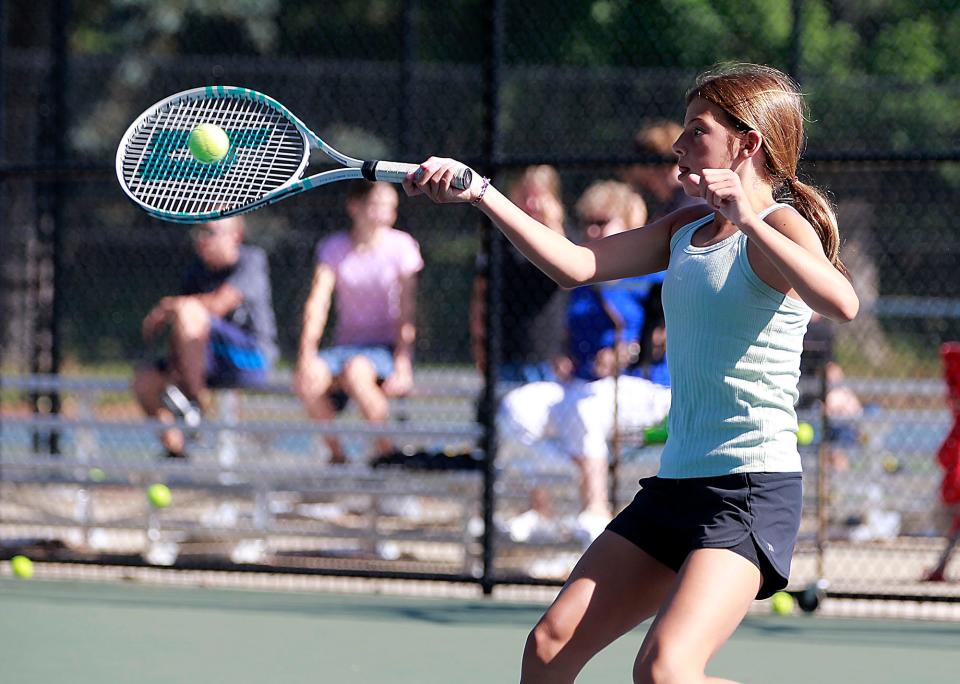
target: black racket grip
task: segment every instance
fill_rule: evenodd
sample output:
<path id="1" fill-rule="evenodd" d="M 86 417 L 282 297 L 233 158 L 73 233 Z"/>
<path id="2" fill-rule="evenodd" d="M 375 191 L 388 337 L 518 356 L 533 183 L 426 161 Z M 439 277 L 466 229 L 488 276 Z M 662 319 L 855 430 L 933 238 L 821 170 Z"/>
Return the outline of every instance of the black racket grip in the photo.
<path id="1" fill-rule="evenodd" d="M 385 161 L 372 160 L 363 162 L 361 172 L 364 178 L 371 181 L 385 181 L 395 183 L 401 183 L 408 174 L 418 169 L 419 165 Z M 472 184 L 473 174 L 472 170 L 466 166 L 462 166 L 455 176 L 451 184 L 454 188 L 462 190 L 468 188 Z"/>

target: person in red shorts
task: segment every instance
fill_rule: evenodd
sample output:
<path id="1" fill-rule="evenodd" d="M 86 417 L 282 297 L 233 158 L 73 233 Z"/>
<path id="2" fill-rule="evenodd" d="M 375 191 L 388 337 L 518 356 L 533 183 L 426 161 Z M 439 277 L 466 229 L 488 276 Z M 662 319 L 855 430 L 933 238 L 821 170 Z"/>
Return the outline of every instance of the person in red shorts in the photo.
<path id="1" fill-rule="evenodd" d="M 951 518 L 947 536 L 947 544 L 941 554 L 937 566 L 925 575 L 924 581 L 946 581 L 945 572 L 952 555 L 960 540 L 960 342 L 947 342 L 940 346 L 940 355 L 943 363 L 948 392 L 949 403 L 954 416 L 954 425 L 938 452 L 938 462 L 945 471 L 940 490 L 940 498 L 945 510 Z"/>

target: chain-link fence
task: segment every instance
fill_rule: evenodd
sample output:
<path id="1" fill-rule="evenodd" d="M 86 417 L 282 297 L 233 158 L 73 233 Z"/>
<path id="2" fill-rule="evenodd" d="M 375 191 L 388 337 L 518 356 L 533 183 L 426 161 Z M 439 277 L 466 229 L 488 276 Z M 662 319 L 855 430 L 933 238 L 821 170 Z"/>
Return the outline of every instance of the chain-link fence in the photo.
<path id="1" fill-rule="evenodd" d="M 861 315 L 851 325 L 821 331 L 831 350 L 810 366 L 800 412 L 808 500 L 792 584 L 798 587 L 826 578 L 833 593 L 957 600 L 957 584 L 920 582 L 936 566 L 950 527 L 937 454 L 954 422 L 937 350 L 960 335 L 960 307 L 953 291 L 960 238 L 950 208 L 958 186 L 959 10 L 951 3 L 754 2 L 745 16 L 740 2 L 451 2 L 437 8 L 420 2 L 308 3 L 190 2 L 145 3 L 78 1 L 1 5 L 0 135 L 2 212 L 3 422 L 0 462 L 0 543 L 5 552 L 60 559 L 479 580 L 483 583 L 561 581 L 592 531 L 582 518 L 584 473 L 542 440 L 513 441 L 495 430 L 494 408 L 535 361 L 546 373 L 558 353 L 569 353 L 570 313 L 583 296 L 558 292 L 529 273 L 475 211 L 400 198 L 396 226 L 416 239 L 425 265 L 417 275 L 414 391 L 390 401 L 389 418 L 371 423 L 355 400 L 329 421 L 314 420 L 292 388 L 318 243 L 351 225 L 345 184 L 326 186 L 247 216 L 246 240 L 267 253 L 280 356 L 268 383 L 251 390 L 216 390 L 182 460 L 163 458 L 155 419 L 147 418 L 128 387 L 136 366 L 165 354 L 165 344 L 143 343 L 142 320 L 161 297 L 177 293 L 196 244 L 184 228 L 150 219 L 125 200 L 112 171 L 116 145 L 127 126 L 145 107 L 175 92 L 206 84 L 236 84 L 261 91 L 280 101 L 334 146 L 355 157 L 418 161 L 428 154 L 457 156 L 508 189 L 531 164 L 558 170 L 562 228 L 579 241 L 587 210 L 577 202 L 595 180 L 633 181 L 665 161 L 634 140 L 651 120 L 682 120 L 684 92 L 699 71 L 722 59 L 767 62 L 796 75 L 812 108 L 801 178 L 831 189 L 844 235 L 842 252 L 862 301 Z M 630 500 L 638 478 L 656 472 L 660 444 L 646 424 L 609 433 L 615 506 Z M 638 357 L 650 367 L 656 307 L 634 331 Z M 164 482 L 174 495 L 167 507 L 150 506 L 142 488 Z M 340 436 L 347 464 L 332 465 L 329 436 Z M 669 201 L 638 184 L 651 214 Z M 339 313 L 335 304 L 320 346 L 331 347 Z M 609 339 L 620 329 L 609 316 L 598 323 Z"/>

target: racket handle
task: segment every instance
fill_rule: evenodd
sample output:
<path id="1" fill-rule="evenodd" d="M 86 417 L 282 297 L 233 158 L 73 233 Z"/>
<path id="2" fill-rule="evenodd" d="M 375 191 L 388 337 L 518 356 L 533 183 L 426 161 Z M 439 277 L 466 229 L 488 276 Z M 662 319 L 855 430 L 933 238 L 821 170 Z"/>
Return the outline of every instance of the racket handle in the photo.
<path id="1" fill-rule="evenodd" d="M 361 169 L 362 174 L 365 179 L 372 181 L 376 180 L 397 183 L 402 182 L 408 174 L 418 169 L 419 165 L 395 162 L 373 160 L 363 162 Z M 469 167 L 463 165 L 457 173 L 452 182 L 452 187 L 462 190 L 471 186 L 473 173 Z"/>

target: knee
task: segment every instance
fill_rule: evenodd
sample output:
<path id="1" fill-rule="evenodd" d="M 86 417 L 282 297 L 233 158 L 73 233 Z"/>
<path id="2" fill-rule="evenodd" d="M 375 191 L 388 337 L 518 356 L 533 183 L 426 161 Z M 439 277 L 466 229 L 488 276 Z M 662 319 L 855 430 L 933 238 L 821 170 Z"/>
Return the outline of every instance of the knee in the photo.
<path id="1" fill-rule="evenodd" d="M 702 671 L 698 677 L 691 667 L 689 658 L 677 653 L 671 653 L 661 649 L 655 648 L 640 655 L 634 665 L 633 677 L 635 684 L 682 684 L 702 678 Z"/>
<path id="2" fill-rule="evenodd" d="M 565 629 L 547 616 L 542 619 L 531 631 L 527 638 L 524 651 L 524 660 L 526 664 L 542 668 L 552 665 L 572 635 L 570 630 Z"/>
<path id="3" fill-rule="evenodd" d="M 310 405 L 329 395 L 332 385 L 332 378 L 328 370 L 318 363 L 311 369 L 298 371 L 294 383 L 294 391 L 303 403 Z"/>
<path id="4" fill-rule="evenodd" d="M 209 318 L 209 313 L 200 301 L 192 297 L 185 297 L 180 299 L 173 313 L 173 328 L 182 334 L 191 337 L 199 337 L 208 334 L 210 325 Z"/>
<path id="5" fill-rule="evenodd" d="M 376 373 L 374 368 L 370 361 L 366 358 L 361 356 L 357 356 L 348 360 L 344 365 L 342 373 L 340 377 L 341 384 L 346 392 L 351 395 L 357 392 L 364 391 L 376 387 Z"/>

